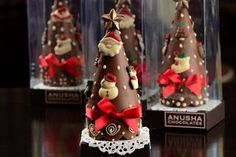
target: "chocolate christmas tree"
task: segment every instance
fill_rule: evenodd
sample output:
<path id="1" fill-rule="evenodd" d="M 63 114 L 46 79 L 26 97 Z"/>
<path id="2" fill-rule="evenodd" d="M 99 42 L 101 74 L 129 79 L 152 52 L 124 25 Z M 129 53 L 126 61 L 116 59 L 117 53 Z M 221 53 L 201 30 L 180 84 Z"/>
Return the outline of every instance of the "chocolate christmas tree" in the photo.
<path id="1" fill-rule="evenodd" d="M 140 31 L 136 31 L 135 24 L 134 25 L 135 20 L 135 16 L 132 12 L 130 8 L 131 6 L 131 0 L 117 0 L 116 3 L 116 10 L 118 14 L 122 15 L 121 17 L 120 26 L 121 36 L 125 50 L 126 53 L 129 60 L 129 64 L 135 67 L 137 67 L 141 62 L 141 58 L 143 55 L 144 44 L 143 43 L 142 36 L 140 33 Z"/>
<path id="2" fill-rule="evenodd" d="M 90 95 L 86 109 L 87 123 L 87 127 L 89 131 L 90 136 L 97 140 L 108 140 L 131 139 L 138 135 L 139 135 L 139 128 L 142 126 L 140 121 L 142 116 L 140 100 L 136 90 L 138 87 L 138 80 L 136 76 L 136 72 L 132 66 L 129 66 L 126 55 L 120 35 L 119 26 L 120 17 L 117 16 L 116 11 L 112 9 L 109 14 L 102 15 L 105 22 L 106 34 L 101 40 L 98 46 L 99 50 L 99 57 L 97 61 L 97 69 L 94 75 L 95 77 L 91 95 Z"/>
<path id="3" fill-rule="evenodd" d="M 193 28 L 194 24 L 188 11 L 189 7 L 189 0 L 175 0 L 176 4 L 176 14 L 171 26 L 171 30 L 170 34 L 166 35 L 166 39 L 165 45 L 163 49 L 163 59 L 161 65 L 160 71 L 160 75 L 158 79 L 158 83 L 160 86 L 161 103 L 170 106 L 183 107 L 192 106 L 196 106 L 204 104 L 208 100 L 207 87 L 207 73 L 204 60 L 205 58 L 204 50 L 201 42 L 198 42 L 196 38 L 197 34 L 195 33 Z"/>
<path id="4" fill-rule="evenodd" d="M 78 39 L 76 32 L 76 30 L 73 25 L 73 20 L 69 8 L 68 0 L 55 0 L 52 7 L 52 11 L 50 15 L 50 19 L 48 22 L 48 27 L 46 28 L 42 38 L 42 54 L 39 58 L 41 69 L 41 73 L 44 84 L 50 86 L 64 87 L 71 86 L 75 86 L 80 84 L 82 80 L 82 76 L 83 58 L 81 51 L 81 46 L 77 39 Z"/>

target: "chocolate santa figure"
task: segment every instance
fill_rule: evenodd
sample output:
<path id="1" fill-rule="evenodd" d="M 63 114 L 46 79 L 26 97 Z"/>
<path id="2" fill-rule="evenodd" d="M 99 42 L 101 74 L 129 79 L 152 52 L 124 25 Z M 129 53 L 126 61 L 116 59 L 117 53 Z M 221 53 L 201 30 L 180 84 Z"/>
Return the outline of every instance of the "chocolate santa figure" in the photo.
<path id="1" fill-rule="evenodd" d="M 42 38 L 42 54 L 39 58 L 39 62 L 41 69 L 41 73 L 44 84 L 50 86 L 61 87 L 76 86 L 80 84 L 82 80 L 82 76 L 83 58 L 81 51 L 81 46 L 79 42 L 77 37 L 76 30 L 73 25 L 73 18 L 70 12 L 69 7 L 68 0 L 55 0 L 52 9 L 48 23 L 48 27 L 46 28 Z"/>
<path id="2" fill-rule="evenodd" d="M 117 13 L 121 15 L 120 27 L 121 37 L 125 51 L 129 60 L 129 64 L 135 67 L 136 68 L 141 63 L 143 54 L 144 46 L 142 36 L 139 30 L 138 32 L 135 27 L 135 16 L 132 12 L 130 8 L 131 6 L 131 0 L 116 0 L 116 9 Z"/>
<path id="3" fill-rule="evenodd" d="M 205 56 L 203 46 L 196 38 L 197 35 L 194 31 L 194 23 L 191 18 L 188 11 L 189 7 L 189 0 L 174 0 L 176 3 L 176 11 L 175 18 L 172 23 L 171 28 L 171 32 L 165 36 L 165 45 L 162 51 L 163 55 L 160 70 L 160 74 L 157 81 L 160 87 L 160 102 L 165 105 L 169 106 L 178 107 L 197 106 L 205 104 L 208 99 L 207 86 L 207 72 L 205 68 Z"/>
<path id="4" fill-rule="evenodd" d="M 132 139 L 139 135 L 141 124 L 141 120 L 142 114 L 140 100 L 136 90 L 138 87 L 138 80 L 134 68 L 128 64 L 128 60 L 126 56 L 120 34 L 119 27 L 120 18 L 114 9 L 112 9 L 109 14 L 102 15 L 105 22 L 106 34 L 100 41 L 98 45 L 99 53 L 99 57 L 97 60 L 97 69 L 94 75 L 95 77 L 93 86 L 92 91 L 90 96 L 86 107 L 87 125 L 89 132 L 89 136 L 97 140 L 101 140 L 114 141 L 122 139 Z"/>

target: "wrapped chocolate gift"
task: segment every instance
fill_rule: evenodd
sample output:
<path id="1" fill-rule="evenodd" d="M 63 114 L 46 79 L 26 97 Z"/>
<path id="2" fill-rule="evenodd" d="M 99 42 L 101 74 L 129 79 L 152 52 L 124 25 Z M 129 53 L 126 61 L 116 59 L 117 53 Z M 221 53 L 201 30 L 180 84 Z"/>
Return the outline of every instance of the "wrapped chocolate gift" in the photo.
<path id="1" fill-rule="evenodd" d="M 160 129 L 179 129 L 205 131 L 210 129 L 224 119 L 224 104 L 222 98 L 221 66 L 220 55 L 218 1 L 198 0 L 182 0 L 160 1 L 149 0 L 148 2 L 144 1 L 143 6 L 145 49 L 147 59 L 154 68 L 154 72 L 156 77 L 149 86 L 144 86 L 142 89 L 147 93 L 154 91 L 157 93 L 153 96 L 148 98 L 148 105 L 146 123 L 148 126 Z M 153 120 L 155 116 L 156 121 Z"/>
<path id="2" fill-rule="evenodd" d="M 57 106 L 62 105 L 74 105 L 81 106 L 81 109 L 84 109 L 84 96 L 83 92 L 86 88 L 85 65 L 85 59 L 84 54 L 82 51 L 83 44 L 82 43 L 82 35 L 80 15 L 82 12 L 80 6 L 81 1 L 59 0 L 31 0 L 27 1 L 28 13 L 28 32 L 29 36 L 30 78 L 31 100 L 32 105 L 53 105 Z"/>
<path id="3" fill-rule="evenodd" d="M 113 8 L 110 13 L 102 16 L 105 21 L 105 26 L 106 32 L 105 36 L 101 39 L 99 45 L 98 43 L 99 56 L 97 60 L 97 69 L 94 75 L 95 76 L 91 94 L 90 93 L 86 107 L 87 124 L 82 133 L 81 144 L 81 156 L 93 156 L 91 155 L 105 156 L 111 154 L 115 156 L 120 155 L 125 156 L 130 154 L 134 156 L 135 154 L 144 153 L 148 156 L 150 143 L 149 130 L 148 128 L 142 126 L 142 105 L 140 101 L 140 97 L 137 92 L 138 84 L 138 80 L 134 68 L 128 64 L 128 59 L 124 50 L 119 28 L 119 23 L 122 19 L 120 15 L 119 16 Z"/>
<path id="4" fill-rule="evenodd" d="M 75 27 L 73 25 L 73 17 L 70 12 L 67 0 L 55 0 L 52 9 L 48 23 L 48 27 L 46 28 L 42 38 L 42 54 L 39 58 L 40 65 L 42 69 L 42 77 L 44 85 L 60 87 L 75 86 L 81 84 L 82 80 L 82 68 L 84 64 L 84 60 L 81 51 L 81 43 L 79 43 Z"/>
<path id="5" fill-rule="evenodd" d="M 197 41 L 197 33 L 194 32 L 194 22 L 189 14 L 189 2 L 187 1 L 177 0 L 176 3 L 177 4 L 175 18 L 172 23 L 170 33 L 166 35 L 165 40 L 166 40 L 165 45 L 162 52 L 163 54 L 163 59 L 160 68 L 160 75 L 157 81 L 160 87 L 161 103 L 165 105 L 177 107 L 197 106 L 205 104 L 208 99 L 209 94 L 207 91 L 208 86 L 207 79 L 207 72 L 205 64 L 205 53 L 201 41 Z"/>

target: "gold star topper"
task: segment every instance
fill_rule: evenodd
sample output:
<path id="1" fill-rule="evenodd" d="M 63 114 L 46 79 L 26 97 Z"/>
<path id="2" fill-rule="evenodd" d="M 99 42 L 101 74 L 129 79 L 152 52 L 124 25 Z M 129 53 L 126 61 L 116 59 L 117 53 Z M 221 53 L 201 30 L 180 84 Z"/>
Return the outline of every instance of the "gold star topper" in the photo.
<path id="1" fill-rule="evenodd" d="M 187 8 L 188 10 L 189 6 L 189 0 L 174 0 L 176 3 L 177 8 L 182 8 L 183 6 Z"/>
<path id="2" fill-rule="evenodd" d="M 121 20 L 121 16 L 118 16 L 118 15 L 114 9 L 113 9 L 108 13 L 110 14 L 105 14 L 101 17 L 104 19 L 105 23 L 105 28 L 106 30 L 115 29 L 119 30 L 119 23 Z"/>

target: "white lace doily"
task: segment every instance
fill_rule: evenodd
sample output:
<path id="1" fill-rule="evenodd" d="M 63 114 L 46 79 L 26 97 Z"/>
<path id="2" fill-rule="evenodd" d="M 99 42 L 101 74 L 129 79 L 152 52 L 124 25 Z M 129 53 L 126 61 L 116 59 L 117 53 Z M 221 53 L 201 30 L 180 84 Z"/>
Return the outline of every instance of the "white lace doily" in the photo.
<path id="1" fill-rule="evenodd" d="M 101 152 L 105 153 L 106 152 L 109 154 L 114 154 L 116 153 L 120 155 L 124 155 L 128 153 L 129 154 L 133 153 L 136 149 L 143 149 L 146 144 L 147 146 L 150 142 L 150 137 L 149 130 L 147 127 L 143 127 L 140 131 L 140 135 L 130 140 L 109 141 L 105 141 L 97 140 L 94 139 L 89 136 L 89 132 L 87 128 L 82 131 L 81 140 L 80 142 L 82 143 L 83 142 L 88 143 L 89 147 L 94 147 L 98 148 Z"/>

